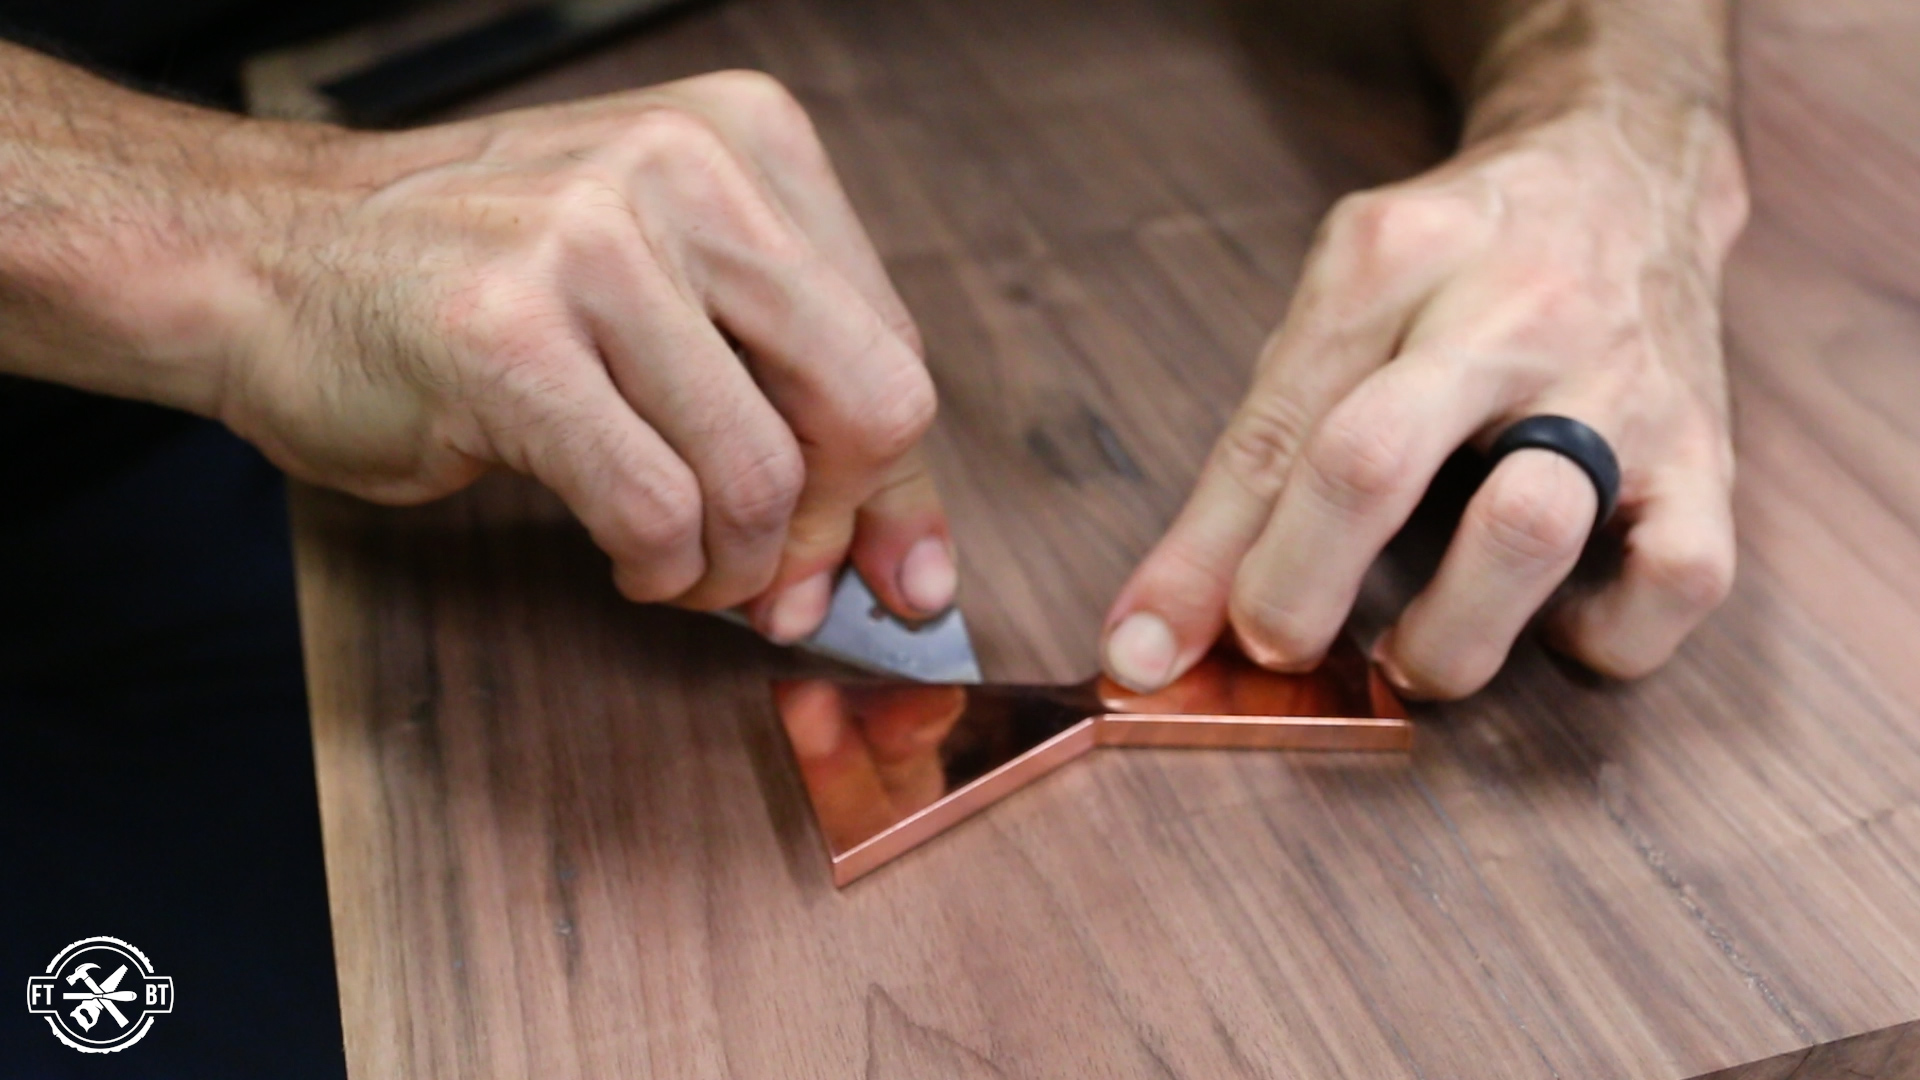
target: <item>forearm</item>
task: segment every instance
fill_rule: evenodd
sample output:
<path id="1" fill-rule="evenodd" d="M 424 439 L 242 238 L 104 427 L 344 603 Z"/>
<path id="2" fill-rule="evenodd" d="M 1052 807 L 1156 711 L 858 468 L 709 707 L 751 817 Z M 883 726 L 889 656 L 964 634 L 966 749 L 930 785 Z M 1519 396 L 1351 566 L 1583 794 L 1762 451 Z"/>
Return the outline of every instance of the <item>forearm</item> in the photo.
<path id="1" fill-rule="evenodd" d="M 233 328 L 267 298 L 252 265 L 268 208 L 259 205 L 262 177 L 299 169 L 297 131 L 136 94 L 31 51 L 0 43 L 0 371 L 164 403 L 208 414 L 216 411 Z"/>
<path id="2" fill-rule="evenodd" d="M 1438 63 L 1466 99 L 1476 127 L 1499 127 L 1573 108 L 1631 102 L 1700 111 L 1724 119 L 1730 108 L 1731 70 L 1728 49 L 1730 0 L 1418 0 L 1423 33 Z"/>

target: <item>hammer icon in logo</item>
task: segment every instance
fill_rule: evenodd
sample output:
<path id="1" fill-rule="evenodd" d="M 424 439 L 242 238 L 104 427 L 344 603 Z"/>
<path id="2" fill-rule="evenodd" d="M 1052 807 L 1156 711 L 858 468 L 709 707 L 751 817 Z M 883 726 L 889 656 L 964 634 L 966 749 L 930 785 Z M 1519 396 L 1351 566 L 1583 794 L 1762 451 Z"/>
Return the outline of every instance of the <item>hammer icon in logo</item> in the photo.
<path id="1" fill-rule="evenodd" d="M 63 995 L 64 999 L 81 1001 L 70 1013 L 83 1031 L 89 1031 L 97 1023 L 102 1009 L 110 1013 L 122 1028 L 128 1027 L 129 1021 L 116 1005 L 116 1001 L 133 1002 L 137 995 L 132 991 L 121 991 L 116 988 L 128 970 L 124 964 L 102 983 L 96 983 L 89 972 L 99 965 L 92 963 L 84 963 L 75 968 L 66 978 L 68 985 L 84 980 L 91 993 L 70 992 Z"/>

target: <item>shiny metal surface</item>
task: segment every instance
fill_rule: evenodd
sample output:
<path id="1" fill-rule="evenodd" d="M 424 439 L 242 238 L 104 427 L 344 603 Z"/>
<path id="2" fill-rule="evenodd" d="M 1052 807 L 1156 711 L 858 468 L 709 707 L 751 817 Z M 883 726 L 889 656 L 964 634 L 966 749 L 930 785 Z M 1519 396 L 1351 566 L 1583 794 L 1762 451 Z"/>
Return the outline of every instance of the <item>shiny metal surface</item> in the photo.
<path id="1" fill-rule="evenodd" d="M 849 883 L 1097 746 L 1267 750 L 1406 751 L 1414 732 L 1398 699 L 1351 642 L 1343 639 L 1320 669 L 1300 676 L 1268 672 L 1234 653 L 1218 650 L 1169 688 L 1152 695 L 1138 695 L 1101 678 L 1069 686 L 976 685 L 790 680 L 774 684 L 776 704 L 824 840 L 837 886 Z"/>
<path id="2" fill-rule="evenodd" d="M 932 619 L 911 624 L 886 611 L 857 572 L 847 568 L 836 583 L 827 618 L 815 634 L 794 647 L 834 659 L 871 673 L 922 682 L 966 684 L 979 683 L 982 677 L 963 615 L 956 606 Z M 750 625 L 738 611 L 720 611 L 716 615 L 739 626 Z"/>
<path id="3" fill-rule="evenodd" d="M 981 674 L 963 615 L 956 606 L 928 621 L 910 625 L 884 609 L 859 574 L 849 569 L 837 581 L 827 620 L 813 636 L 801 643 L 800 647 L 876 673 L 897 676 L 921 682 L 979 683 Z"/>

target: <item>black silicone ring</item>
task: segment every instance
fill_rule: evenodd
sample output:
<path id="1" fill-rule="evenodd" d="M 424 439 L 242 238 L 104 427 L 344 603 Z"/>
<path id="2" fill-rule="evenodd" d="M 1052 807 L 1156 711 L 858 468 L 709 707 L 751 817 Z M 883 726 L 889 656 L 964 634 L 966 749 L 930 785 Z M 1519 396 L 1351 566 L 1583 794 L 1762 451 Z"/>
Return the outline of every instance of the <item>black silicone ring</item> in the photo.
<path id="1" fill-rule="evenodd" d="M 1564 456 L 1582 469 L 1592 481 L 1598 497 L 1598 510 L 1594 526 L 1595 532 L 1607 523 L 1617 505 L 1621 479 L 1620 466 L 1612 448 L 1600 434 L 1581 421 L 1559 415 L 1536 415 L 1517 421 L 1498 436 L 1489 451 L 1489 468 L 1514 451 L 1531 448 L 1548 450 Z"/>

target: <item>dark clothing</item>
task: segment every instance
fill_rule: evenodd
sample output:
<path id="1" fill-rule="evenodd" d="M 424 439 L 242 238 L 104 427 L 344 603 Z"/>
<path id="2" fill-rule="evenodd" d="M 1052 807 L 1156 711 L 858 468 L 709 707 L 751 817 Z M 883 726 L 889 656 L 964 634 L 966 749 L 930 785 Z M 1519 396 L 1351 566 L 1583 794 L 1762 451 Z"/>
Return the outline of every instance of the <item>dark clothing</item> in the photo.
<path id="1" fill-rule="evenodd" d="M 140 1043 L 112 1055 L 77 1054 L 19 1005 L 0 1013 L 0 1075 L 12 1080 L 77 1077 L 342 1079 L 344 1072 L 282 479 L 257 453 L 214 424 L 166 410 L 0 377 L 0 983 L 18 990 L 70 942 L 100 934 L 126 939 L 175 980 L 175 1007 Z M 236 60 L 258 46 L 317 31 L 344 11 L 219 0 L 0 1 L 0 23 L 7 35 L 146 86 L 231 105 Z"/>
<path id="2" fill-rule="evenodd" d="M 109 1076 L 151 1078 L 263 1077 L 338 1080 L 344 1076 L 311 751 L 307 728 L 282 479 L 253 450 L 210 422 L 136 413 L 128 428 L 152 427 L 150 442 L 115 462 L 93 457 L 90 475 L 27 513 L 0 515 L 0 947 L 0 973 L 16 988 L 70 942 L 104 933 L 131 942 L 176 982 L 176 1005 L 141 1042 L 111 1056 L 76 1054 L 18 1005 L 0 1020 L 0 1074 L 14 1080 Z M 31 458 L 8 462 L 9 481 L 38 464 Z M 57 459 L 68 439 L 43 444 L 40 460 Z M 128 416 L 118 405 L 101 406 L 100 416 Z"/>
<path id="3" fill-rule="evenodd" d="M 333 32 L 353 22 L 404 7 L 394 0 L 338 0 L 317 4 L 266 3 L 261 0 L 0 0 L 0 36 L 98 69 L 137 86 L 235 109 L 241 105 L 236 72 L 248 55 Z"/>

